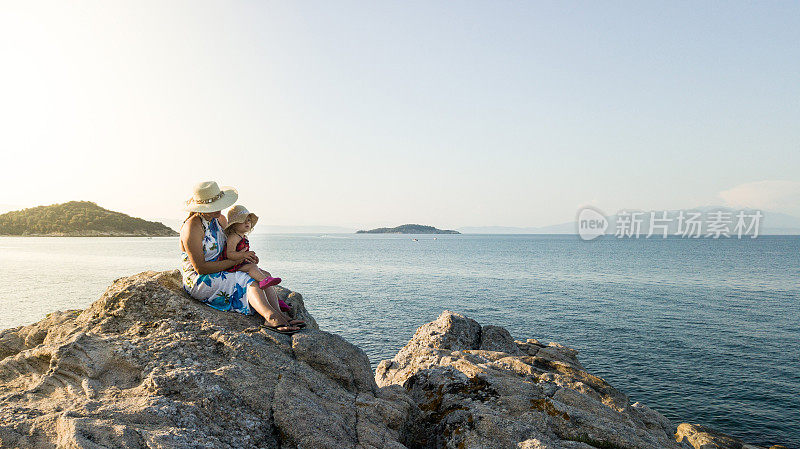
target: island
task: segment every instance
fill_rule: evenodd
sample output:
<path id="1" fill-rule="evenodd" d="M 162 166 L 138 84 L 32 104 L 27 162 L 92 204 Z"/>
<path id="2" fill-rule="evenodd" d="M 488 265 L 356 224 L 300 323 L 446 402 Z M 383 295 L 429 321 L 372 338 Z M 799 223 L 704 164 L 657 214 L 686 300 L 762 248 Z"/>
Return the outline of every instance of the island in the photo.
<path id="1" fill-rule="evenodd" d="M 0 235 L 7 236 L 113 236 L 118 237 L 141 236 L 145 237 L 164 236 L 178 236 L 177 232 L 163 224 L 129 216 L 123 213 L 107 210 L 90 201 L 71 201 L 66 203 L 35 207 L 11 212 L 0 215 Z"/>
<path id="2" fill-rule="evenodd" d="M 395 234 L 460 234 L 460 232 L 453 230 L 443 230 L 430 226 L 415 224 L 406 224 L 391 228 L 378 228 L 370 230 L 360 230 L 355 233 L 367 233 L 382 234 L 386 233 Z"/>

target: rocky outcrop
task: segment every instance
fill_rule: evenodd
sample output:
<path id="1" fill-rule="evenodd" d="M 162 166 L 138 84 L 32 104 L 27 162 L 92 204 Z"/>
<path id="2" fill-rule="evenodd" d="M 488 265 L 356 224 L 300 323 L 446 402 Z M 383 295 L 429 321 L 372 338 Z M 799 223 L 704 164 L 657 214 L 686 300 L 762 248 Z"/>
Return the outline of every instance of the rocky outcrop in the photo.
<path id="1" fill-rule="evenodd" d="M 183 292 L 178 272 L 144 273 L 115 281 L 101 298 L 84 311 L 54 312 L 38 323 L 0 332 L 0 448 L 429 448 L 626 449 L 755 449 L 741 441 L 700 426 L 682 424 L 677 427 L 662 415 L 640 403 L 634 403 L 602 379 L 588 373 L 577 359 L 577 351 L 555 343 L 514 340 L 505 328 L 480 323 L 447 310 L 436 321 L 423 325 L 392 360 L 382 360 L 373 376 L 366 354 L 337 335 L 320 330 L 299 294 L 279 287 L 279 296 L 293 307 L 294 317 L 306 320 L 309 328 L 289 337 L 262 328 L 262 318 L 218 311 L 194 301 Z"/>
<path id="2" fill-rule="evenodd" d="M 0 335 L 0 446 L 4 448 L 359 448 L 400 448 L 407 417 L 414 405 L 401 387 L 378 388 L 365 353 L 338 336 L 319 330 L 299 294 L 280 288 L 280 295 L 310 326 L 292 337 L 264 330 L 258 317 L 216 311 L 189 298 L 181 289 L 178 272 L 146 273 L 115 281 L 99 300 L 84 311 L 55 312 L 37 324 L 3 331 Z"/>
<path id="3" fill-rule="evenodd" d="M 420 407 L 411 441 L 421 447 L 454 448 L 537 448 L 541 449 L 644 448 L 684 448 L 673 437 L 676 427 L 661 414 L 640 403 L 630 404 L 627 397 L 600 378 L 587 373 L 577 358 L 577 351 L 555 343 L 545 345 L 536 340 L 514 341 L 505 329 L 495 326 L 482 326 L 473 320 L 446 310 L 438 319 L 419 328 L 409 343 L 391 360 L 382 361 L 375 372 L 378 386 L 402 385 Z"/>
<path id="4" fill-rule="evenodd" d="M 436 321 L 423 325 L 393 359 L 380 362 L 375 373 L 378 386 L 400 385 L 409 393 L 417 405 L 409 419 L 407 442 L 410 446 L 432 448 L 624 449 L 763 449 L 704 427 L 682 424 L 677 427 L 661 414 L 638 402 L 631 404 L 627 397 L 600 378 L 588 373 L 577 359 L 577 351 L 556 343 L 544 344 L 535 339 L 517 341 L 502 327 L 481 324 L 460 314 L 444 311 Z M 769 449 L 785 449 L 780 445 Z"/>
<path id="5" fill-rule="evenodd" d="M 741 440 L 714 430 L 704 426 L 686 423 L 683 423 L 678 426 L 675 436 L 677 441 L 681 442 L 686 441 L 693 449 L 764 449 L 764 448 L 745 443 Z M 768 449 L 787 449 L 782 445 L 773 445 Z"/>

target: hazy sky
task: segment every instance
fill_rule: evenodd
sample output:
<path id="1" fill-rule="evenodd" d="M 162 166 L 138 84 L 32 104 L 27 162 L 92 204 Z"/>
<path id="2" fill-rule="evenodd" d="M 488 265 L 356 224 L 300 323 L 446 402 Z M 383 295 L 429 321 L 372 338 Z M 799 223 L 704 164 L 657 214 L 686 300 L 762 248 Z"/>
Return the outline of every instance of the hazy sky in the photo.
<path id="1" fill-rule="evenodd" d="M 800 2 L 431 2 L 105 1 L 0 1 L 0 150 L 4 164 L 0 203 L 5 209 L 85 199 L 114 210 L 149 218 L 178 218 L 194 183 L 208 179 L 239 188 L 241 202 L 269 224 L 371 226 L 416 222 L 448 228 L 483 225 L 540 226 L 572 220 L 579 205 L 590 203 L 610 213 L 620 209 L 674 209 L 713 204 L 746 205 L 800 215 Z"/>

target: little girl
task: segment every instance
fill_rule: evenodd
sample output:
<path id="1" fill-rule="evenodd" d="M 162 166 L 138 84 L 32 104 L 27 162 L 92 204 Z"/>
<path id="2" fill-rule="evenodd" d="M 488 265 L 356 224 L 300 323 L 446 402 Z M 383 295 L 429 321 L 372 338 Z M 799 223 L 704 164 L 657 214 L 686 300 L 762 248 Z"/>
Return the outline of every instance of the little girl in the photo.
<path id="1" fill-rule="evenodd" d="M 239 204 L 229 210 L 227 214 L 227 224 L 224 230 L 227 237 L 225 247 L 220 255 L 220 260 L 225 259 L 241 261 L 226 271 L 230 272 L 241 271 L 248 273 L 258 284 L 262 289 L 279 284 L 282 278 L 272 276 L 267 272 L 261 269 L 254 263 L 249 263 L 244 259 L 255 254 L 250 249 L 249 242 L 247 235 L 254 227 L 258 220 L 257 216 Z M 286 312 L 292 309 L 283 301 L 279 299 L 279 305 L 282 311 Z"/>

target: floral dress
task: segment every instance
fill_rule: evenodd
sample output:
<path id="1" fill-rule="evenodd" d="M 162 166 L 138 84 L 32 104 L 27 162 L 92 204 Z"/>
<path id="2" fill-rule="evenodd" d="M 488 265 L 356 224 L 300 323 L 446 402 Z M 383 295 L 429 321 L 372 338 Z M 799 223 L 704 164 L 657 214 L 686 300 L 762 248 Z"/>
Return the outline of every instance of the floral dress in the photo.
<path id="1" fill-rule="evenodd" d="M 238 271 L 233 273 L 224 271 L 201 275 L 196 272 L 189 259 L 188 254 L 184 251 L 182 255 L 181 269 L 184 289 L 194 298 L 216 309 L 224 311 L 234 311 L 248 315 L 252 315 L 246 296 L 247 286 L 254 281 L 247 273 Z M 226 244 L 226 235 L 222 230 L 217 219 L 209 221 L 200 216 L 204 231 L 203 248 L 205 261 L 216 261 Z"/>

